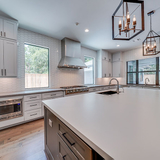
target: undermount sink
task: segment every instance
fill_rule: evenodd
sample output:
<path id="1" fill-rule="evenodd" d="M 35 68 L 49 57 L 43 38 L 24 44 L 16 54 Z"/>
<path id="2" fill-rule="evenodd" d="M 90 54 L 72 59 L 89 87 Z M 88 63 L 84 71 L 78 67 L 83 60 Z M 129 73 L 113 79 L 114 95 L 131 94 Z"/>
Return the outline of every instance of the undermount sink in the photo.
<path id="1" fill-rule="evenodd" d="M 104 92 L 101 92 L 97 94 L 101 94 L 108 95 L 117 94 L 117 92 L 115 91 L 108 91 Z"/>

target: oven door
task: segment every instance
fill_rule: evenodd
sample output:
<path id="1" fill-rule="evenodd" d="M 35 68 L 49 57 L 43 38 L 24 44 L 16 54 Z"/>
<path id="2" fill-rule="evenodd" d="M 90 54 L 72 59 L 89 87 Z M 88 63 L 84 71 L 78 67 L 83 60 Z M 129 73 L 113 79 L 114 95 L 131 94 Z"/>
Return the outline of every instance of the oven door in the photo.
<path id="1" fill-rule="evenodd" d="M 12 103 L 8 102 L 4 102 L 0 104 L 0 120 L 4 120 L 12 118 L 16 118 L 17 117 L 22 116 L 22 101 L 17 101 L 15 102 L 10 102 Z"/>

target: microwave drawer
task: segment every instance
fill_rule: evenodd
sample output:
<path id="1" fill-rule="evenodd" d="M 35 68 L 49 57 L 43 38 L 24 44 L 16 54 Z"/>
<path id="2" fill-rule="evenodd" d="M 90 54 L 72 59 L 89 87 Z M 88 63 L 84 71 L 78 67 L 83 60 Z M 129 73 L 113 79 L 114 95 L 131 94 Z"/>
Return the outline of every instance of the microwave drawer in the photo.
<path id="1" fill-rule="evenodd" d="M 24 96 L 24 101 L 30 101 L 37 100 L 41 100 L 41 94 L 32 94 L 34 95 L 30 95 Z"/>
<path id="2" fill-rule="evenodd" d="M 75 134 L 65 125 L 58 119 L 57 118 L 58 129 L 58 133 L 65 142 L 73 152 L 78 158 L 80 160 L 92 160 L 92 149 L 87 145 Z"/>
<path id="3" fill-rule="evenodd" d="M 30 111 L 26 111 L 25 114 L 24 118 L 25 116 L 25 120 L 35 119 L 36 118 L 41 117 L 41 109 L 37 109 Z"/>
<path id="4" fill-rule="evenodd" d="M 37 100 L 39 101 L 34 101 L 24 102 L 24 111 L 27 111 L 35 109 L 41 108 L 41 100 Z"/>
<path id="5" fill-rule="evenodd" d="M 63 97 L 64 94 L 63 91 L 59 91 L 61 92 L 54 92 L 46 93 L 42 94 L 42 98 L 43 100 L 46 99 L 50 99 L 59 97 Z"/>
<path id="6" fill-rule="evenodd" d="M 57 135 L 58 143 L 57 147 L 58 145 L 58 155 L 57 155 L 60 160 L 78 160 L 78 159 L 70 149 L 65 143 L 59 135 Z"/>

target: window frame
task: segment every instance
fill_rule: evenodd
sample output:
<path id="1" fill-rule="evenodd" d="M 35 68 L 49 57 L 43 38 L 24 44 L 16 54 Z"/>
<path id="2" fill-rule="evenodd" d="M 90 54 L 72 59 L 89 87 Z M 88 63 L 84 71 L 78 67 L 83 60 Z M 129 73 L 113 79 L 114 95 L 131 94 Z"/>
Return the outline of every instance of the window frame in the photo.
<path id="1" fill-rule="evenodd" d="M 50 86 L 50 48 L 49 47 L 40 45 L 27 42 L 24 42 L 23 47 L 24 45 L 24 66 L 25 64 L 25 45 L 28 45 L 42 48 L 47 49 L 48 49 L 48 86 L 46 87 L 40 87 L 26 88 L 26 87 L 25 85 L 25 90 L 29 90 L 33 89 L 31 90 L 38 89 L 48 89 Z M 25 68 L 24 70 L 24 80 L 25 78 Z"/>
<path id="2" fill-rule="evenodd" d="M 85 85 L 92 85 L 95 84 L 95 57 L 92 56 L 84 55 L 84 63 L 85 63 L 85 57 L 92 58 L 93 59 L 93 84 L 85 84 L 85 81 L 84 82 Z M 84 79 L 84 80 L 86 80 Z M 85 71 L 84 71 L 85 72 Z M 85 77 L 84 77 L 85 78 Z"/>
<path id="3" fill-rule="evenodd" d="M 129 62 L 131 61 L 127 61 L 126 64 L 126 84 L 134 84 L 132 83 L 128 83 L 128 73 L 136 73 L 136 84 L 139 84 L 139 73 L 141 73 L 154 72 L 156 77 L 156 80 L 155 85 L 159 85 L 160 84 L 159 81 L 159 74 L 160 70 L 159 65 L 159 57 L 151 57 L 156 59 L 156 70 L 148 71 L 141 71 L 137 70 L 139 69 L 139 61 L 143 59 L 135 60 L 130 60 L 132 61 L 136 61 L 136 71 L 134 72 L 128 72 L 128 62 Z"/>

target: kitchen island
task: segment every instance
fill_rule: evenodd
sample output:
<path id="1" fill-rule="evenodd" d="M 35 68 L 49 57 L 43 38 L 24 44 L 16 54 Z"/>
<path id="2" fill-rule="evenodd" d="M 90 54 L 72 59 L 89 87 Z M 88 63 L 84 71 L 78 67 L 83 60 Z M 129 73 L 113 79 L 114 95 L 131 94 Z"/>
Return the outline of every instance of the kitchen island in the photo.
<path id="1" fill-rule="evenodd" d="M 85 94 L 51 100 L 43 101 L 45 106 L 45 113 L 49 111 L 53 115 L 71 130 L 92 149 L 106 160 L 152 160 L 156 160 L 160 159 L 160 137 L 159 139 L 160 131 L 160 90 L 151 89 L 125 88 L 123 93 L 112 95 L 111 96 L 94 93 Z M 49 123 L 47 120 L 45 126 L 45 131 L 48 126 L 52 126 L 54 131 L 54 125 L 50 121 L 50 125 L 46 125 Z M 45 147 L 46 145 L 46 141 L 50 141 L 45 133 Z M 56 147 L 57 143 L 53 143 L 53 148 Z M 62 159 L 65 159 L 62 154 Z M 45 114 L 45 120 L 47 118 Z"/>

